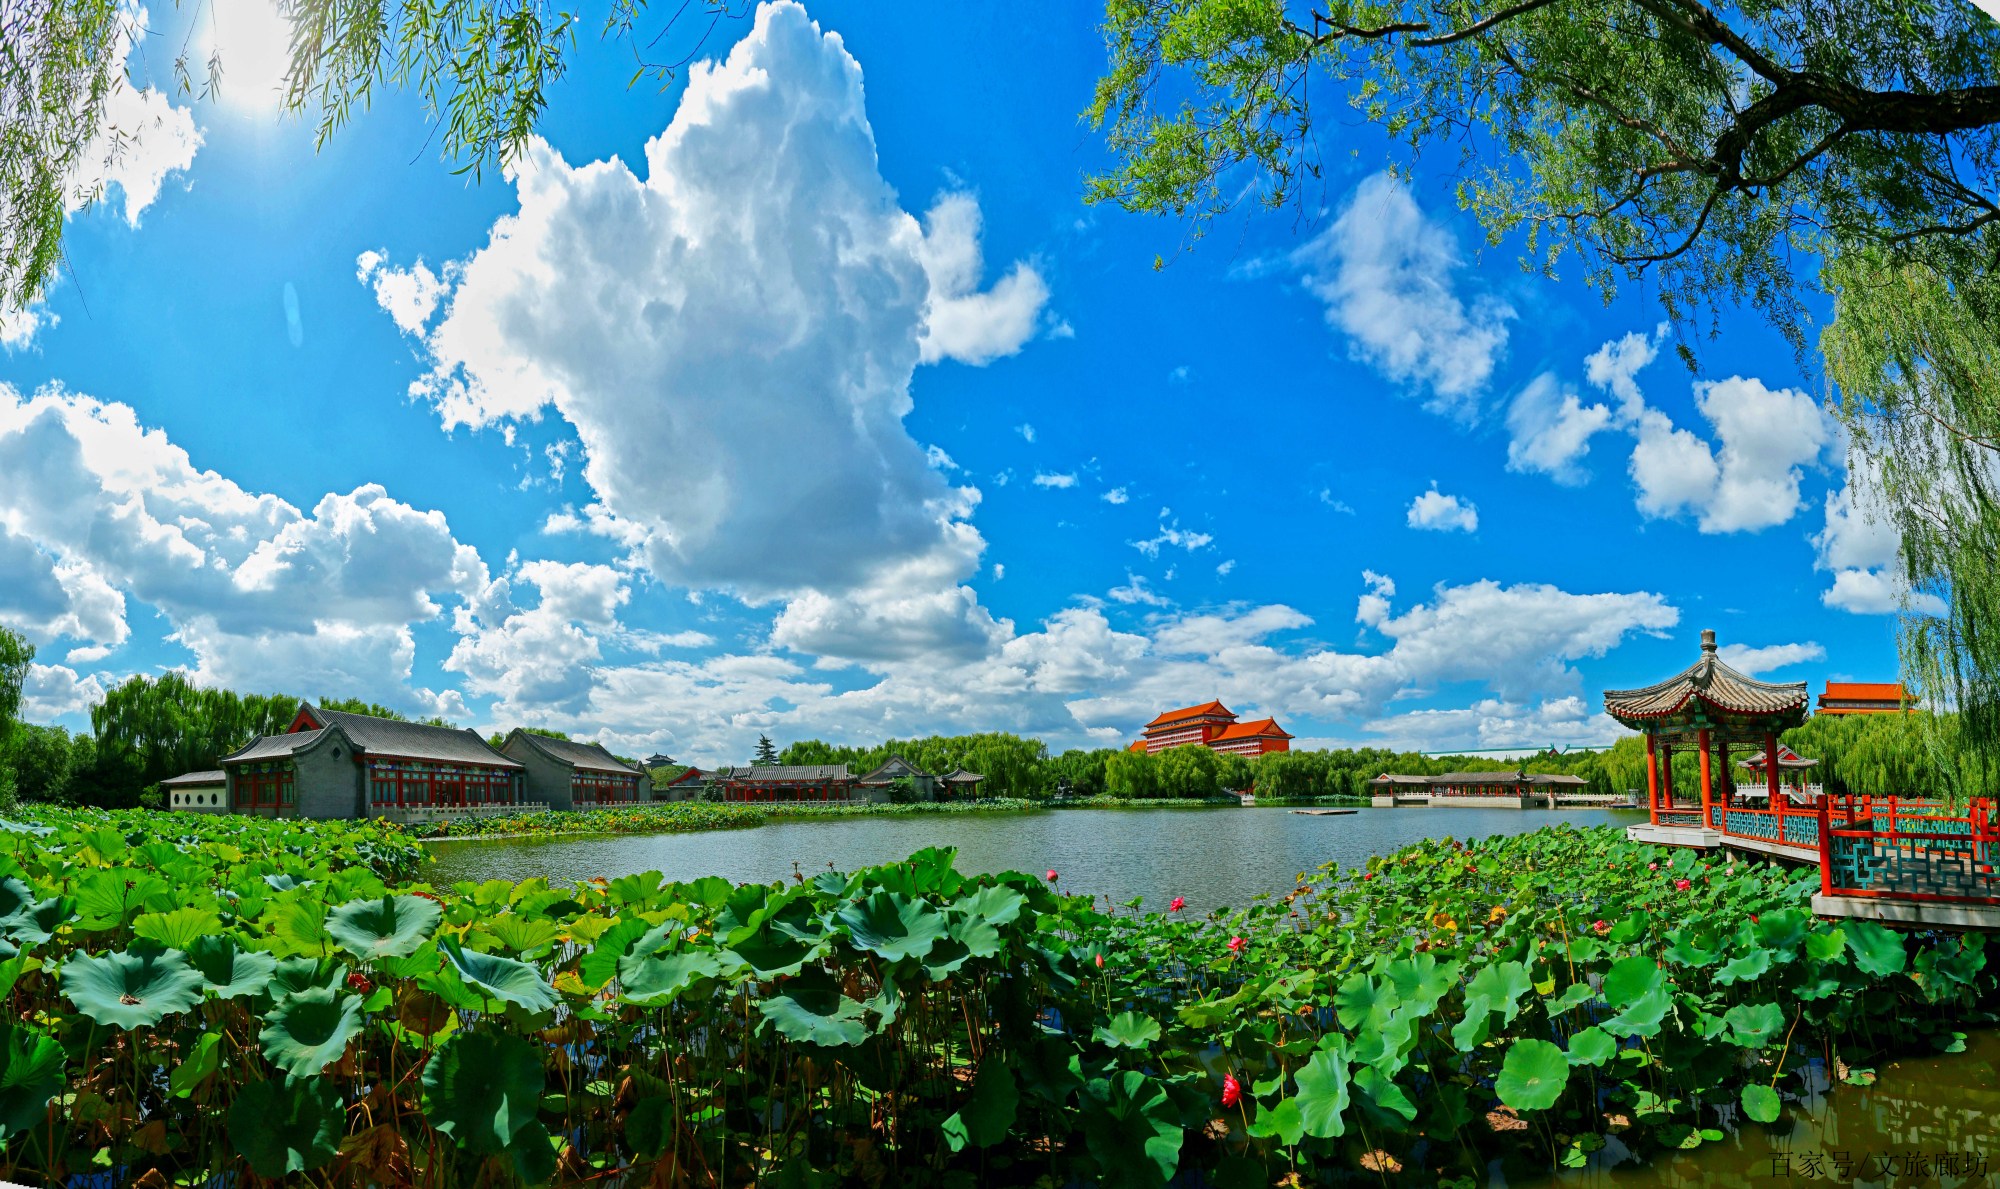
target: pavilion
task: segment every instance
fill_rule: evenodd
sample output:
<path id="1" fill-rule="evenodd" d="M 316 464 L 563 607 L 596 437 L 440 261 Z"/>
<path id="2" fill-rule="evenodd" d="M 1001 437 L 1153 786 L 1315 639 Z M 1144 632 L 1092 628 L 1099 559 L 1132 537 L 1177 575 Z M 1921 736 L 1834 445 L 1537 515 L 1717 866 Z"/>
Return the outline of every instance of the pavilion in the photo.
<path id="1" fill-rule="evenodd" d="M 1730 667 L 1719 659 L 1714 631 L 1701 632 L 1701 656 L 1693 665 L 1667 680 L 1639 689 L 1605 692 L 1605 712 L 1622 725 L 1642 733 L 1646 740 L 1648 804 L 1652 826 L 1715 831 L 1715 774 L 1727 781 L 1731 748 L 1756 748 L 1762 752 L 1768 792 L 1774 805 L 1778 799 L 1778 734 L 1804 722 L 1810 701 L 1805 682 L 1777 684 L 1758 681 Z M 1699 758 L 1700 815 L 1676 809 L 1672 770 L 1673 750 L 1693 745 Z"/>
<path id="2" fill-rule="evenodd" d="M 1778 783 L 1795 793 L 1809 791 L 1804 779 L 1806 774 L 1820 762 L 1816 759 L 1802 757 L 1782 743 L 1778 747 L 1776 760 L 1780 778 Z M 1752 776 L 1755 783 L 1769 786 L 1766 756 L 1760 751 L 1737 761 L 1737 766 L 1746 769 Z M 1787 775 L 1794 778 L 1788 782 Z"/>

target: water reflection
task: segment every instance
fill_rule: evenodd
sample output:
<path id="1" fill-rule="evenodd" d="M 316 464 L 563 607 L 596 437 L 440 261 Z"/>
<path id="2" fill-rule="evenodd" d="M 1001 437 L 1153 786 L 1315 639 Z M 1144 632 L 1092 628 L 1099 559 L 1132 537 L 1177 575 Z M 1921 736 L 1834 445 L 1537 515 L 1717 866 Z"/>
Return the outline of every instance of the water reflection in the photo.
<path id="1" fill-rule="evenodd" d="M 1812 1186 L 1923 1187 L 1927 1189 L 1967 1189 L 2000 1185 L 2000 1034 L 1986 1033 L 1969 1038 L 1966 1052 L 1885 1062 L 1872 1087 L 1830 1086 L 1824 1063 L 1816 1058 L 1778 1086 L 1798 1097 L 1777 1123 L 1767 1127 L 1730 1118 L 1727 1138 L 1672 1157 L 1656 1156 L 1651 1164 L 1614 1163 L 1627 1155 L 1619 1145 L 1608 1146 L 1592 1169 L 1555 1178 L 1515 1178 L 1514 1185 L 1538 1184 L 1554 1189 L 1696 1189 L 1702 1187 L 1805 1189 Z"/>
<path id="2" fill-rule="evenodd" d="M 1252 895 L 1285 891 L 1299 875 L 1332 860 L 1349 867 L 1427 837 L 1517 834 L 1560 822 L 1580 826 L 1637 821 L 1643 814 L 1604 810 L 1364 809 L 1345 816 L 1307 816 L 1279 807 L 1243 808 L 1065 809 L 1024 814 L 836 818 L 776 823 L 753 829 L 702 833 L 436 844 L 427 877 L 435 882 L 540 876 L 558 884 L 658 869 L 676 881 L 714 874 L 739 882 L 789 879 L 796 867 L 809 876 L 831 864 L 843 871 L 893 861 L 928 846 L 957 846 L 961 872 L 1058 870 L 1063 889 L 1125 901 L 1138 896 L 1154 909 L 1181 895 L 1195 912 L 1246 905 Z"/>

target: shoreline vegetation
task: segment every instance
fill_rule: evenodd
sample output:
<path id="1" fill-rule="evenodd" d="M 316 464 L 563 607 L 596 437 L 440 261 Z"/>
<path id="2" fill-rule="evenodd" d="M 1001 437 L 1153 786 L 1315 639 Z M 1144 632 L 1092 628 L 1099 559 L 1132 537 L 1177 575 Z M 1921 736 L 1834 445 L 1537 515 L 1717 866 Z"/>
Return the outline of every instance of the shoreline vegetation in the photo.
<path id="1" fill-rule="evenodd" d="M 116 1182 L 174 1186 L 285 1177 L 328 1186 L 874 1184 L 932 1186 L 1090 1183 L 1156 1189 L 1185 1174 L 1216 1185 L 1425 1183 L 1472 1189 L 1501 1167 L 1511 1182 L 1593 1164 L 1608 1147 L 1661 1163 L 1747 1128 L 1785 1127 L 1786 1103 L 1859 1084 L 1897 1055 L 1962 1051 L 1969 1031 L 1993 1025 L 2000 986 L 1978 936 L 1902 935 L 1867 922 L 1823 923 L 1808 911 L 1813 880 L 1775 866 L 1630 843 L 1616 829 L 1556 826 L 1513 837 L 1426 840 L 1348 870 L 1329 865 L 1242 908 L 1204 915 L 1108 908 L 1067 890 L 1060 872 L 966 876 L 937 848 L 877 868 L 762 885 L 640 874 L 553 889 L 544 880 L 419 883 L 420 844 L 374 824 L 37 809 L 0 824 L 0 1178 L 55 1184 L 95 1172 Z"/>
<path id="2" fill-rule="evenodd" d="M 697 832 L 758 827 L 772 822 L 844 817 L 892 817 L 969 814 L 1026 814 L 1072 809 L 1147 808 L 1197 809 L 1241 806 L 1235 796 L 1198 799 L 1132 799 L 1101 797 L 1037 800 L 994 798 L 969 801 L 896 803 L 780 802 L 745 804 L 698 801 L 639 803 L 629 807 L 552 812 L 384 827 L 425 842 L 470 842 L 549 837 Z M 1257 806 L 1367 805 L 1366 798 L 1319 797 L 1315 798 L 1258 798 Z"/>

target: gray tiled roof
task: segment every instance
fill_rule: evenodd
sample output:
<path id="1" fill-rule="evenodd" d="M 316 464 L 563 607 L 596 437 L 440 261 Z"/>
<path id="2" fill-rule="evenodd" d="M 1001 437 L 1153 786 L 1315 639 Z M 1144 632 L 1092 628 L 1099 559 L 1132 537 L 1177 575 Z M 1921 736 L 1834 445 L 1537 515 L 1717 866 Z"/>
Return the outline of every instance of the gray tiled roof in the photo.
<path id="1" fill-rule="evenodd" d="M 1567 774 L 1531 774 L 1526 779 L 1531 783 L 1541 785 L 1585 786 L 1590 782 L 1583 777 Z"/>
<path id="2" fill-rule="evenodd" d="M 324 729 L 263 736 L 236 752 L 222 757 L 220 763 L 231 764 L 289 757 L 317 742 L 325 733 Z"/>
<path id="3" fill-rule="evenodd" d="M 1486 772 L 1463 772 L 1447 773 L 1430 778 L 1429 784 L 1440 785 L 1517 784 L 1523 782 L 1523 775 L 1517 771 L 1490 771 Z"/>
<path id="4" fill-rule="evenodd" d="M 599 744 L 553 738 L 518 729 L 514 733 L 526 741 L 528 745 L 556 760 L 581 770 L 633 776 L 641 775 L 640 770 L 619 760 Z"/>
<path id="5" fill-rule="evenodd" d="M 203 770 L 190 772 L 161 781 L 162 787 L 193 787 L 223 785 L 227 781 L 226 773 L 221 770 Z"/>
<path id="6" fill-rule="evenodd" d="M 975 783 L 985 780 L 984 776 L 960 767 L 940 779 L 947 782 L 960 783 Z"/>
<path id="7" fill-rule="evenodd" d="M 1389 785 L 1422 785 L 1427 786 L 1430 782 L 1430 778 L 1422 775 L 1415 775 L 1384 773 L 1371 779 L 1366 783 Z"/>
<path id="8" fill-rule="evenodd" d="M 1606 691 L 1604 698 L 1607 713 L 1622 722 L 1629 719 L 1658 719 L 1675 713 L 1695 698 L 1712 708 L 1743 715 L 1780 715 L 1803 712 L 1809 701 L 1805 682 L 1780 684 L 1757 681 L 1722 662 L 1717 655 L 1714 631 L 1702 632 L 1702 655 L 1692 666 L 1668 680 L 1636 690 Z"/>
<path id="9" fill-rule="evenodd" d="M 752 783 L 805 783 L 852 780 L 852 776 L 846 764 L 834 765 L 757 765 L 727 769 L 724 779 Z"/>
<path id="10" fill-rule="evenodd" d="M 308 704 L 300 708 L 330 728 L 338 727 L 357 749 L 368 756 L 395 757 L 445 763 L 521 768 L 520 763 L 499 753 L 473 731 L 384 719 L 324 709 Z"/>
<path id="11" fill-rule="evenodd" d="M 915 780 L 929 778 L 930 774 L 925 772 L 898 755 L 892 755 L 889 759 L 872 771 L 857 778 L 857 782 L 863 784 L 887 784 L 899 775 L 906 774 Z M 891 771 L 900 768 L 901 772 Z"/>

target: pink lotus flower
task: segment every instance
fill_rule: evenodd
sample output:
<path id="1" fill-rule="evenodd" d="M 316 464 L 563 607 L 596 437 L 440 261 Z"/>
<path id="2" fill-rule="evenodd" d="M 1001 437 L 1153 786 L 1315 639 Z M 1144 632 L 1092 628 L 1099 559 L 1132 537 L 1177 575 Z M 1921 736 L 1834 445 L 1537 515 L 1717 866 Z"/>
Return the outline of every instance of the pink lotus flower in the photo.
<path id="1" fill-rule="evenodd" d="M 1659 866 L 1657 862 L 1652 862 L 1648 864 L 1648 871 L 1657 871 Z"/>
<path id="2" fill-rule="evenodd" d="M 1046 871 L 1046 879 L 1051 882 L 1056 882 L 1059 878 L 1058 872 L 1053 869 Z"/>
<path id="3" fill-rule="evenodd" d="M 1240 1084 L 1233 1074 L 1225 1074 L 1222 1086 L 1221 1103 L 1224 1108 L 1234 1107 L 1241 1101 L 1241 1089 Z"/>
<path id="4" fill-rule="evenodd" d="M 1244 938 L 1240 936 L 1233 936 L 1227 944 L 1227 949 L 1233 954 L 1240 953 L 1246 942 Z"/>
<path id="5" fill-rule="evenodd" d="M 1683 878 L 1676 880 L 1674 886 L 1676 891 L 1687 891 L 1691 886 L 1691 881 L 1687 879 Z"/>
<path id="6" fill-rule="evenodd" d="M 1105 964 L 1104 959 L 1102 954 L 1097 954 L 1094 958 L 1096 968 L 1102 970 Z"/>
<path id="7" fill-rule="evenodd" d="M 1184 909 L 1185 905 L 1185 900 L 1181 897 L 1175 897 L 1171 902 L 1170 907 L 1170 911 L 1178 913 Z"/>
<path id="8" fill-rule="evenodd" d="M 1371 871 L 1364 874 L 1362 877 L 1364 881 L 1372 880 L 1374 878 L 1375 872 Z"/>
<path id="9" fill-rule="evenodd" d="M 1604 920 L 1600 919 L 1595 921 L 1592 927 L 1595 932 L 1601 935 L 1610 932 L 1610 925 Z"/>

